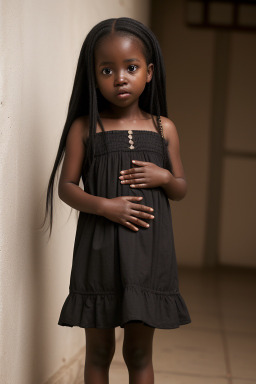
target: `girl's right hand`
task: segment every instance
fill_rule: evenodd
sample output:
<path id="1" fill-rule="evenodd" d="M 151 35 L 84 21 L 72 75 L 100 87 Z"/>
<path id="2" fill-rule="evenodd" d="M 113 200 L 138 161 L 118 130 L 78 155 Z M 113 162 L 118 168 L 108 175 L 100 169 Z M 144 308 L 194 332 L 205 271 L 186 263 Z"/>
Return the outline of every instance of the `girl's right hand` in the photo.
<path id="1" fill-rule="evenodd" d="M 121 224 L 135 231 L 140 230 L 134 224 L 147 228 L 150 227 L 148 223 L 139 218 L 149 219 L 153 219 L 155 217 L 148 212 L 153 212 L 153 208 L 143 205 L 136 203 L 137 201 L 141 201 L 143 197 L 133 196 L 121 196 L 114 198 L 107 199 L 109 198 L 104 199 L 102 210 L 102 215 L 108 219 Z"/>

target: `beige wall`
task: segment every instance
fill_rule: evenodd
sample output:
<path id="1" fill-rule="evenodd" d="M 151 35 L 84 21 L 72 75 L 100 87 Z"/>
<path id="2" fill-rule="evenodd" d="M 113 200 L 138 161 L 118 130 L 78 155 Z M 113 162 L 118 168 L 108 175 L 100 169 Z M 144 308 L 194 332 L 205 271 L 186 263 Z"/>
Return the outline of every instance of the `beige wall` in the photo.
<path id="1" fill-rule="evenodd" d="M 0 97 L 1 115 L 0 125 L 1 133 L 1 173 L 0 177 L 1 189 L 1 230 L 0 234 L 1 254 L 0 276 L 1 286 L 0 337 L 1 359 L 0 380 L 1 384 L 42 384 L 85 345 L 85 337 L 84 330 L 77 327 L 71 328 L 58 326 L 57 322 L 63 302 L 67 295 L 72 259 L 72 255 L 76 224 L 75 210 L 69 219 L 70 208 L 55 196 L 55 211 L 53 233 L 51 240 L 47 244 L 47 237 L 35 231 L 42 217 L 46 187 L 56 154 L 58 144 L 65 120 L 73 80 L 81 45 L 89 29 L 99 21 L 109 17 L 130 16 L 147 23 L 149 14 L 149 0 L 75 0 L 51 1 L 27 0 L 21 1 L 0 1 L 1 93 Z"/>
<path id="2" fill-rule="evenodd" d="M 217 235 L 218 241 L 216 248 L 218 263 L 224 265 L 251 267 L 256 267 L 256 238 L 255 234 L 256 222 L 256 161 L 255 98 L 256 78 L 255 74 L 256 60 L 255 47 L 256 33 L 232 32 L 226 39 L 229 43 L 230 51 L 226 59 L 228 63 L 227 95 L 224 108 L 224 123 L 220 111 L 215 111 L 213 94 L 216 78 L 214 66 L 216 58 L 216 31 L 212 29 L 193 29 L 185 26 L 185 1 L 175 0 L 170 1 L 160 0 L 153 0 L 152 4 L 153 8 L 151 26 L 159 39 L 163 51 L 167 73 L 167 87 L 169 116 L 175 123 L 180 137 L 181 153 L 188 182 L 188 193 L 185 199 L 179 202 L 171 202 L 178 264 L 180 265 L 200 267 L 204 264 L 208 244 L 206 243 L 207 209 L 210 202 L 207 198 L 209 183 L 212 176 L 209 171 L 211 142 L 210 133 L 214 119 L 224 125 L 223 149 L 227 151 L 236 151 L 233 155 L 226 153 L 222 160 L 220 193 L 217 197 L 220 207 L 220 221 Z"/>

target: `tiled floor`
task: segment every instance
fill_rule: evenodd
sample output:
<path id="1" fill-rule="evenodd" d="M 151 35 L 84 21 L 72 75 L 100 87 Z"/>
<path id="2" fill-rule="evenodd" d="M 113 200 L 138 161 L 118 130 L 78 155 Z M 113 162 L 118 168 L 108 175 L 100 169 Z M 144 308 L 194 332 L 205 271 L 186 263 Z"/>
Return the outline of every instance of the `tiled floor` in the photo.
<path id="1" fill-rule="evenodd" d="M 192 323 L 173 330 L 156 329 L 154 334 L 153 355 L 153 361 L 155 376 L 155 384 L 256 384 L 256 270 L 247 270 L 223 268 L 215 271 L 205 270 L 185 269 L 179 268 L 180 291 L 188 307 L 191 317 Z M 129 384 L 127 369 L 122 356 L 123 328 L 121 333 L 116 339 L 116 351 L 110 369 L 110 384 Z M 79 378 L 75 384 L 84 384 L 83 377 L 83 365 L 81 365 Z"/>

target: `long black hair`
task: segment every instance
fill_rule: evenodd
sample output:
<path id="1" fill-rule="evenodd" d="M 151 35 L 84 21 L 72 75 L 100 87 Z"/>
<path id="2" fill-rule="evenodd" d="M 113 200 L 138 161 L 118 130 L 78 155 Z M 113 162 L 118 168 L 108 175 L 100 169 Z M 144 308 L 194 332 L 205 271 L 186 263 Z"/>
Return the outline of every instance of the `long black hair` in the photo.
<path id="1" fill-rule="evenodd" d="M 157 129 L 160 134 L 160 128 L 153 118 L 153 115 L 168 117 L 167 111 L 165 71 L 163 59 L 159 44 L 155 36 L 151 30 L 140 22 L 130 18 L 124 17 L 119 18 L 113 18 L 102 21 L 93 27 L 84 40 L 79 57 L 66 120 L 60 140 L 59 146 L 53 168 L 50 177 L 48 185 L 44 220 L 42 226 L 44 226 L 50 207 L 50 232 L 49 237 L 51 237 L 53 217 L 53 197 L 54 183 L 57 170 L 63 158 L 65 152 L 66 140 L 71 126 L 75 119 L 85 115 L 89 116 L 89 136 L 85 144 L 87 149 L 83 163 L 83 174 L 86 175 L 94 156 L 94 147 L 96 128 L 98 122 L 103 132 L 105 132 L 99 113 L 103 110 L 106 105 L 106 101 L 96 87 L 94 67 L 94 57 L 95 47 L 98 43 L 100 39 L 112 33 L 117 33 L 138 38 L 143 44 L 144 52 L 147 64 L 153 63 L 154 69 L 152 80 L 146 84 L 145 88 L 139 99 L 139 104 L 140 108 L 151 115 Z M 164 148 L 164 138 L 162 138 L 164 157 L 166 160 L 166 152 Z M 105 135 L 103 133 L 104 139 L 106 145 Z"/>

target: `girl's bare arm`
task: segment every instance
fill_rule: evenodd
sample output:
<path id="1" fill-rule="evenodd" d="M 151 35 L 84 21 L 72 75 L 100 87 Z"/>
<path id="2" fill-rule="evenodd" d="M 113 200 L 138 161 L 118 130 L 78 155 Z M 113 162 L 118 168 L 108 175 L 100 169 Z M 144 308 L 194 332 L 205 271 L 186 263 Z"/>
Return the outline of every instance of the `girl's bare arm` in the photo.
<path id="1" fill-rule="evenodd" d="M 165 169 L 165 181 L 161 186 L 165 191 L 169 199 L 174 200 L 180 200 L 184 198 L 187 192 L 187 184 L 183 167 L 180 155 L 179 137 L 178 136 L 177 130 L 174 124 L 169 118 L 161 117 L 163 128 L 165 138 L 168 140 L 168 150 L 170 158 L 172 165 L 172 173 Z"/>
<path id="2" fill-rule="evenodd" d="M 65 153 L 58 188 L 58 194 L 61 200 L 76 210 L 98 215 L 102 215 L 102 204 L 105 198 L 89 194 L 79 187 L 79 182 L 81 177 L 82 165 L 85 154 L 85 150 L 83 141 L 84 131 L 84 118 L 77 118 L 71 126 L 67 137 Z"/>

